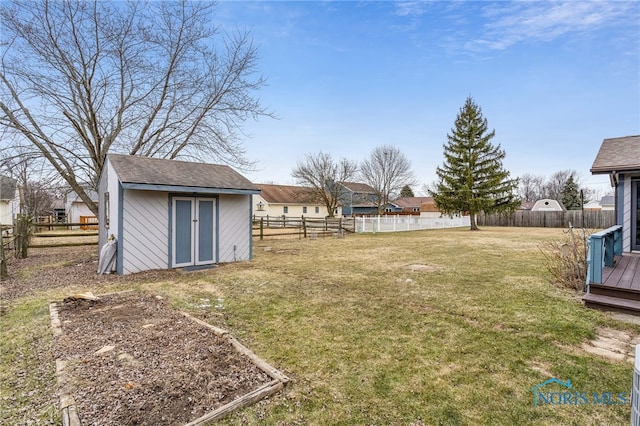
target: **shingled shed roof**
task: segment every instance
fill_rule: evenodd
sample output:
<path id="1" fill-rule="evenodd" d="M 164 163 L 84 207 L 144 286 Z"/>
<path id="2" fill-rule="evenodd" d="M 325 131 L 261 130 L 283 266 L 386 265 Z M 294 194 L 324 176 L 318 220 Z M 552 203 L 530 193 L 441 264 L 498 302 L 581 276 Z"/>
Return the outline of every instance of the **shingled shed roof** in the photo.
<path id="1" fill-rule="evenodd" d="M 268 184 L 255 184 L 261 191 L 261 196 L 268 202 L 274 204 L 323 204 L 318 198 L 309 188 L 297 186 L 278 185 Z"/>
<path id="2" fill-rule="evenodd" d="M 604 139 L 596 158 L 591 168 L 592 174 L 601 174 L 615 172 L 634 170 L 640 170 L 640 136 L 629 136 L 623 137 Z"/>
<path id="3" fill-rule="evenodd" d="M 114 154 L 109 154 L 108 157 L 120 180 L 124 184 L 156 185 L 163 186 L 224 189 L 229 190 L 250 190 L 258 192 L 258 188 L 247 179 L 229 166 L 145 157 Z"/>

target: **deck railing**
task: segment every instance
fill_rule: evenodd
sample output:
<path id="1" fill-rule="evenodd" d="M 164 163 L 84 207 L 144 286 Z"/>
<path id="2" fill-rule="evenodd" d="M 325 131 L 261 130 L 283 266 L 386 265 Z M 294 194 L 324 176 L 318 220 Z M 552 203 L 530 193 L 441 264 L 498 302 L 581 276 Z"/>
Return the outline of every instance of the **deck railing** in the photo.
<path id="1" fill-rule="evenodd" d="M 602 273 L 604 267 L 614 267 L 614 256 L 618 256 L 622 255 L 622 226 L 617 225 L 590 235 L 588 242 L 588 252 L 587 261 L 588 265 L 587 272 L 586 284 L 588 292 L 589 284 L 602 284 Z"/>

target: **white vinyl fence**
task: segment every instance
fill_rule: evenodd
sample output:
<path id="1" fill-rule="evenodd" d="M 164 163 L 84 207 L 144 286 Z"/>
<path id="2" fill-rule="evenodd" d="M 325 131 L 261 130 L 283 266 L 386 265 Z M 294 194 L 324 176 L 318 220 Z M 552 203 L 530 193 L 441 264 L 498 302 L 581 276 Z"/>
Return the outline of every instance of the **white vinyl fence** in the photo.
<path id="1" fill-rule="evenodd" d="M 452 217 L 442 217 L 436 218 L 430 217 L 410 216 L 388 215 L 390 216 L 358 217 L 355 220 L 355 232 L 358 233 L 370 232 L 374 233 L 379 232 L 392 232 L 434 229 L 462 227 L 470 227 L 470 216 Z"/>

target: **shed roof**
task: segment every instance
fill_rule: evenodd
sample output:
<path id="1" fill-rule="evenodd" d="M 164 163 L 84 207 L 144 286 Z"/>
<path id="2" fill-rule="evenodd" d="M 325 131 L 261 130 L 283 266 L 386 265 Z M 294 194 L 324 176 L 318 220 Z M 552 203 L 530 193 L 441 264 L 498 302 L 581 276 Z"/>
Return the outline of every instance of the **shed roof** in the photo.
<path id="1" fill-rule="evenodd" d="M 5 176 L 0 175 L 0 200 L 10 200 L 15 198 L 16 189 L 17 185 L 17 181 L 15 179 Z"/>
<path id="2" fill-rule="evenodd" d="M 592 174 L 601 174 L 621 171 L 640 170 L 640 136 L 627 136 L 623 137 L 604 139 L 596 158 L 591 168 Z"/>
<path id="3" fill-rule="evenodd" d="M 269 184 L 255 184 L 261 191 L 261 195 L 267 202 L 275 204 L 316 204 L 323 203 L 318 199 L 317 195 L 312 192 L 310 188 L 298 186 L 279 185 Z"/>
<path id="4" fill-rule="evenodd" d="M 247 190 L 258 193 L 258 189 L 253 183 L 227 165 L 222 165 L 163 159 L 147 157 L 115 154 L 109 154 L 108 158 L 123 184 L 133 184 L 153 186 L 172 187 L 205 188 L 212 188 L 226 190 Z"/>

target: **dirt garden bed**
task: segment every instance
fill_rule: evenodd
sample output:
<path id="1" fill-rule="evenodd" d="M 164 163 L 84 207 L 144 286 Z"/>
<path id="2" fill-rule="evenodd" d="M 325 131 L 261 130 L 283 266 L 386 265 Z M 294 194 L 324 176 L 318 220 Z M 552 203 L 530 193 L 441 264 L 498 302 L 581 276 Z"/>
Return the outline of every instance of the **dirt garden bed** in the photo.
<path id="1" fill-rule="evenodd" d="M 53 324 L 60 323 L 53 344 L 54 358 L 58 359 L 61 407 L 69 405 L 78 412 L 82 425 L 151 425 L 186 424 L 197 420 L 235 401 L 250 403 L 268 394 L 240 399 L 258 389 L 278 390 L 283 385 L 257 366 L 250 358 L 238 352 L 234 339 L 201 324 L 171 308 L 164 299 L 152 295 L 135 292 L 124 292 L 100 297 L 98 301 L 69 298 L 63 302 L 54 304 Z"/>

